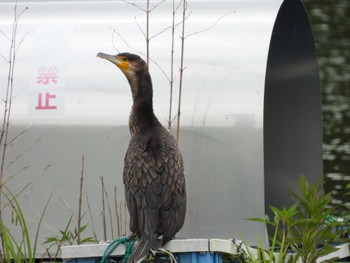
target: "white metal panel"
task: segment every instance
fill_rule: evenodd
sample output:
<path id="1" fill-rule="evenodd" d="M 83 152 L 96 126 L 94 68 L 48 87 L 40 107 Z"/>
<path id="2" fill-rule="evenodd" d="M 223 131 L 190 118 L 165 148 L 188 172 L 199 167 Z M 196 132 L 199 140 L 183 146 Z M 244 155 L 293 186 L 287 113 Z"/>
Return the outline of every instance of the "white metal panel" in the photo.
<path id="1" fill-rule="evenodd" d="M 44 218 L 46 222 L 40 234 L 44 237 L 51 236 L 66 226 L 72 210 L 77 215 L 81 155 L 85 155 L 85 168 L 84 195 L 88 196 L 93 213 L 94 229 L 102 240 L 100 175 L 104 177 L 111 205 L 114 206 L 113 187 L 117 187 L 118 202 L 120 212 L 121 232 L 125 233 L 125 212 L 122 179 L 123 160 L 129 138 L 127 123 L 131 104 L 131 96 L 127 81 L 118 69 L 111 64 L 96 58 L 97 52 L 118 53 L 115 49 L 132 52 L 138 50 L 145 54 L 145 40 L 138 26 L 144 28 L 145 14 L 140 9 L 120 1 L 19 1 L 17 10 L 30 7 L 21 17 L 19 36 L 25 35 L 17 56 L 11 128 L 11 138 L 26 130 L 11 146 L 11 150 L 6 158 L 8 163 L 7 176 L 11 176 L 23 168 L 27 167 L 7 183 L 15 193 L 29 182 L 36 179 L 19 197 L 29 222 L 37 222 L 38 216 L 50 194 L 54 193 Z M 186 24 L 185 63 L 180 148 L 184 156 L 188 197 L 188 208 L 185 225 L 177 236 L 187 238 L 237 238 L 252 243 L 257 235 L 264 237 L 264 226 L 246 220 L 246 218 L 261 216 L 264 212 L 263 117 L 264 80 L 269 43 L 273 26 L 281 1 L 273 0 L 255 1 L 189 1 Z M 45 115 L 35 112 L 36 101 L 30 99 L 34 92 L 28 81 L 38 78 L 38 61 L 41 54 L 34 52 L 36 43 L 41 37 L 40 28 L 49 26 L 73 30 L 63 39 L 54 39 L 58 46 L 69 44 L 63 61 L 67 61 L 64 84 L 58 87 L 62 93 L 64 111 L 47 111 Z M 155 111 L 161 122 L 166 125 L 169 106 L 169 82 L 160 69 L 152 62 L 149 68 L 153 79 Z M 170 29 L 151 40 L 151 57 L 168 75 L 170 67 Z M 151 36 L 171 25 L 171 3 L 165 2 L 151 12 Z M 0 3 L 0 30 L 6 34 L 10 33 L 13 16 L 13 3 Z M 176 74 L 173 109 L 177 108 L 180 26 L 176 29 L 175 64 Z M 5 88 L 7 63 L 0 61 L 0 85 Z M 92 227 L 85 199 L 83 222 Z M 0 53 L 6 57 L 8 46 L 2 40 Z M 123 39 L 114 34 L 111 28 L 116 29 Z M 50 98 L 50 105 L 55 105 L 55 98 Z M 180 11 L 175 21 L 180 22 Z M 112 238 L 109 225 L 108 239 Z M 45 47 L 46 51 L 55 46 Z M 112 214 L 115 227 L 116 218 Z M 118 234 L 114 228 L 114 238 Z M 3 87 L 0 92 L 4 96 Z"/>

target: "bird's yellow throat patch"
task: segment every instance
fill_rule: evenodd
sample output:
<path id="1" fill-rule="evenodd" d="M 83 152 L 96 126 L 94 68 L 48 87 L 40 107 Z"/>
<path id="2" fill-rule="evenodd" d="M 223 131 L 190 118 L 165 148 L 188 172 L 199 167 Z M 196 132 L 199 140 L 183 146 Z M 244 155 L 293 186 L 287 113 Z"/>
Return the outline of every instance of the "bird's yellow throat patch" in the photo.
<path id="1" fill-rule="evenodd" d="M 129 63 L 128 62 L 124 57 L 120 56 L 117 57 L 118 61 L 117 66 L 123 71 L 127 71 L 129 67 Z"/>

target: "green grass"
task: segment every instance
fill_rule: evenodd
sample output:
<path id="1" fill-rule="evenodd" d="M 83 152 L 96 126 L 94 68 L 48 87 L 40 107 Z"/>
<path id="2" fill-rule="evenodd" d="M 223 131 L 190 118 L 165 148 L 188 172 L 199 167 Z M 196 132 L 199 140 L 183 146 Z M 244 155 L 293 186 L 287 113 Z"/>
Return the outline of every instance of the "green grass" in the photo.
<path id="1" fill-rule="evenodd" d="M 30 263 L 34 263 L 37 250 L 38 240 L 41 227 L 44 216 L 52 196 L 50 196 L 40 216 L 38 224 L 34 234 L 34 238 L 32 241 L 30 230 L 28 226 L 20 204 L 15 195 L 4 185 L 2 191 L 4 197 L 7 201 L 7 205 L 11 208 L 15 218 L 16 223 L 20 229 L 21 234 L 21 238 L 18 240 L 11 234 L 8 228 L 2 220 L 0 220 L 0 226 L 2 231 L 3 239 L 4 258 L 6 262 L 23 263 L 23 262 Z M 6 190 L 6 193 L 3 191 Z"/>

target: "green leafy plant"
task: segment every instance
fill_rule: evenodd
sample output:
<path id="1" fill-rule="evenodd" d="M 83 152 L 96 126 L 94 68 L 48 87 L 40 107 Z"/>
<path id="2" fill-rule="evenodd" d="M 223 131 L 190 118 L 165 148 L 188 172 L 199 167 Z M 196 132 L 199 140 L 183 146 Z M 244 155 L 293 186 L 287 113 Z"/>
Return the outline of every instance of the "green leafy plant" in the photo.
<path id="1" fill-rule="evenodd" d="M 348 203 L 347 202 L 344 206 L 345 210 L 343 217 L 345 226 L 343 229 L 342 237 L 343 235 L 346 239 L 347 237 L 347 242 L 350 243 L 350 204 Z M 346 187 L 347 191 L 345 194 L 345 196 L 350 196 L 350 183 L 348 183 Z"/>
<path id="2" fill-rule="evenodd" d="M 260 239 L 257 239 L 258 243 L 257 256 L 254 256 L 247 246 L 247 252 L 249 257 L 252 262 L 274 262 L 281 263 L 286 261 L 288 253 L 288 249 L 291 245 L 288 236 L 289 229 L 297 223 L 293 219 L 298 211 L 296 203 L 288 208 L 279 209 L 275 207 L 270 206 L 271 211 L 273 212 L 274 216 L 272 220 L 267 215 L 263 218 L 250 218 L 249 220 L 260 222 L 265 224 L 273 228 L 273 236 L 269 236 L 269 244 L 268 249 L 264 249 L 264 247 Z M 275 253 L 278 246 L 278 253 Z"/>
<path id="3" fill-rule="evenodd" d="M 7 189 L 7 193 L 2 192 L 4 196 L 7 201 L 7 205 L 11 208 L 12 212 L 14 215 L 16 223 L 20 227 L 22 239 L 18 240 L 12 235 L 2 220 L 0 220 L 0 226 L 2 231 L 2 235 L 4 251 L 4 258 L 6 262 L 23 263 L 23 262 L 34 263 L 35 261 L 36 252 L 41 225 L 42 221 L 50 200 L 51 196 L 48 200 L 39 219 L 39 220 L 34 236 L 34 240 L 31 239 L 31 234 L 26 222 L 25 217 L 22 211 L 21 206 L 15 195 L 4 186 L 1 186 Z"/>
<path id="4" fill-rule="evenodd" d="M 56 246 L 56 250 L 53 256 L 54 261 L 58 257 L 61 251 L 61 247 L 64 245 L 72 245 L 76 243 L 82 244 L 89 243 L 96 243 L 96 241 L 93 237 L 89 237 L 82 239 L 78 242 L 78 238 L 80 238 L 81 234 L 86 230 L 87 226 L 87 225 L 80 226 L 79 228 L 75 227 L 73 231 L 70 230 L 70 226 L 72 221 L 73 216 L 71 216 L 65 228 L 64 229 L 59 231 L 60 232 L 60 236 L 48 237 L 44 243 L 45 244 L 49 244 L 49 247 L 47 248 L 47 252 L 50 256 L 50 249 Z"/>
<path id="5" fill-rule="evenodd" d="M 341 234 L 343 226 L 342 222 L 335 220 L 329 220 L 333 210 L 330 205 L 331 199 L 330 194 L 323 194 L 323 183 L 309 185 L 306 176 L 301 176 L 299 181 L 300 195 L 292 191 L 291 194 L 295 201 L 295 203 L 289 207 L 280 209 L 276 207 L 269 206 L 274 215 L 272 221 L 267 215 L 263 218 L 250 218 L 250 220 L 264 223 L 273 228 L 273 235 L 269 237 L 269 247 L 266 251 L 258 238 L 258 252 L 256 257 L 247 248 L 248 256 L 250 262 L 291 262 L 297 262 L 299 258 L 304 263 L 315 263 L 318 258 L 325 256 L 337 250 L 333 243 L 342 242 Z M 326 261 L 333 262 L 338 258 L 333 258 Z M 277 247 L 279 254 L 274 254 Z"/>
<path id="6" fill-rule="evenodd" d="M 340 235 L 341 223 L 337 221 L 330 221 L 328 220 L 332 213 L 332 209 L 330 205 L 331 201 L 331 194 L 323 194 L 323 183 L 309 185 L 306 176 L 301 176 L 299 181 L 300 195 L 297 194 L 291 190 L 292 195 L 297 202 L 298 207 L 298 211 L 293 219 L 297 223 L 292 226 L 288 236 L 290 241 L 292 250 L 296 253 L 296 258 L 301 258 L 303 263 L 314 263 L 319 258 L 329 254 L 337 250 L 333 243 L 341 241 L 339 237 Z"/>

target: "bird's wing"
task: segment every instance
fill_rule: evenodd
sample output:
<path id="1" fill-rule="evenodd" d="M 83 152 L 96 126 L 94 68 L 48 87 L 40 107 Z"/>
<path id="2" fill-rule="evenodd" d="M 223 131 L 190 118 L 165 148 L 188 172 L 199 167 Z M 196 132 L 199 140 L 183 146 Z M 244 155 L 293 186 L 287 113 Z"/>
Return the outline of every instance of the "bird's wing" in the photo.
<path id="1" fill-rule="evenodd" d="M 167 132 L 164 132 L 162 139 L 163 144 L 162 144 L 160 156 L 158 159 L 159 165 L 162 167 L 161 172 L 162 194 L 161 192 L 162 200 L 162 206 L 160 216 L 160 220 L 163 230 L 162 245 L 168 242 L 181 228 L 184 222 L 186 210 L 186 199 L 185 182 L 183 160 L 174 137 Z"/>
<path id="2" fill-rule="evenodd" d="M 130 225 L 131 231 L 135 233 L 140 237 L 156 233 L 163 234 L 162 244 L 164 244 L 174 236 L 179 231 L 183 224 L 185 215 L 186 205 L 185 183 L 182 158 L 177 146 L 175 139 L 165 130 L 163 132 L 152 134 L 146 139 L 144 134 L 141 138 L 133 138 L 130 143 L 125 159 L 124 176 L 124 180 L 127 203 L 130 214 Z"/>
<path id="3" fill-rule="evenodd" d="M 133 137 L 130 142 L 128 150 L 126 154 L 124 164 L 124 182 L 125 186 L 126 200 L 130 215 L 130 229 L 140 237 L 156 233 L 158 222 L 158 200 L 154 196 L 158 196 L 160 191 L 158 185 L 160 186 L 159 179 L 159 171 L 154 157 L 151 152 L 146 148 L 150 137 L 143 136 L 142 138 Z"/>

